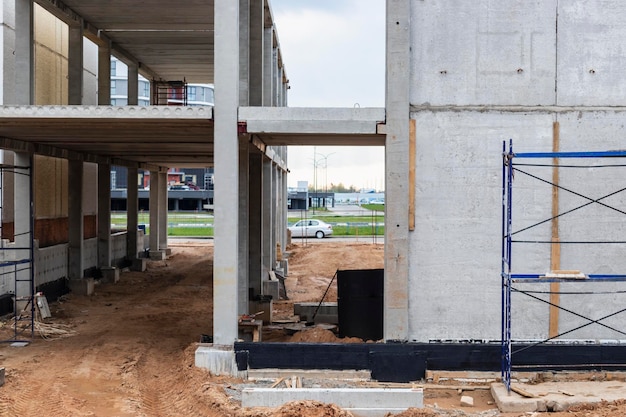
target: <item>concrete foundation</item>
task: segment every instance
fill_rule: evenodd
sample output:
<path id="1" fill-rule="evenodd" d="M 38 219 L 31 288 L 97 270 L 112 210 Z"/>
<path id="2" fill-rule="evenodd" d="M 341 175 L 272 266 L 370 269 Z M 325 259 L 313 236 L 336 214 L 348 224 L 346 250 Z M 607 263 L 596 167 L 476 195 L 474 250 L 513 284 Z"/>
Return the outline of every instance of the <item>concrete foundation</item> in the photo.
<path id="1" fill-rule="evenodd" d="M 279 300 L 280 294 L 280 281 L 276 280 L 269 280 L 263 282 L 263 294 L 271 296 L 273 300 Z"/>
<path id="2" fill-rule="evenodd" d="M 371 381 L 371 371 L 367 370 L 337 370 L 321 369 L 319 370 L 309 369 L 248 369 L 248 380 L 273 380 L 295 376 L 302 378 L 321 379 L 333 379 L 345 381 Z"/>
<path id="3" fill-rule="evenodd" d="M 120 277 L 120 271 L 118 268 L 114 267 L 102 267 L 101 269 L 102 277 L 101 281 L 105 283 L 116 283 L 119 281 Z"/>
<path id="4" fill-rule="evenodd" d="M 251 388 L 242 390 L 242 407 L 279 407 L 288 402 L 299 400 L 310 400 L 325 403 L 332 403 L 350 412 L 357 417 L 370 417 L 385 416 L 390 412 L 398 413 L 410 408 L 423 408 L 423 392 L 422 388 L 408 389 L 351 388 L 330 389 L 326 388 L 298 388 L 292 389 Z"/>
<path id="5" fill-rule="evenodd" d="M 80 295 L 93 295 L 95 288 L 95 280 L 92 278 L 84 278 L 80 279 L 70 279 L 68 282 L 68 286 L 71 292 Z"/>
<path id="6" fill-rule="evenodd" d="M 147 265 L 147 260 L 144 258 L 140 258 L 136 259 L 133 259 L 130 268 L 133 271 L 145 272 Z"/>
<path id="7" fill-rule="evenodd" d="M 165 251 L 149 251 L 149 256 L 150 260 L 165 260 L 167 257 L 167 255 Z"/>
<path id="8" fill-rule="evenodd" d="M 523 396 L 513 391 L 508 392 L 502 383 L 495 383 L 491 385 L 491 393 L 500 411 L 506 413 L 519 413 L 550 412 L 564 411 L 576 405 L 588 403 L 599 403 L 603 401 L 609 401 L 622 400 L 626 398 L 626 383 L 622 381 L 578 381 L 576 382 L 548 382 L 537 384 L 512 384 L 512 388 L 519 388 L 532 396 L 531 398 Z"/>
<path id="9" fill-rule="evenodd" d="M 214 375 L 228 375 L 236 377 L 245 378 L 247 377 L 247 371 L 239 371 L 235 359 L 235 353 L 232 346 L 221 346 L 209 344 L 198 346 L 195 355 L 195 366 L 209 370 Z"/>
<path id="10" fill-rule="evenodd" d="M 338 324 L 338 304 L 335 302 L 325 302 L 321 303 L 298 303 L 294 304 L 294 314 L 300 316 L 301 321 L 313 321 L 316 323 L 325 323 Z M 315 313 L 317 309 L 317 315 Z"/>

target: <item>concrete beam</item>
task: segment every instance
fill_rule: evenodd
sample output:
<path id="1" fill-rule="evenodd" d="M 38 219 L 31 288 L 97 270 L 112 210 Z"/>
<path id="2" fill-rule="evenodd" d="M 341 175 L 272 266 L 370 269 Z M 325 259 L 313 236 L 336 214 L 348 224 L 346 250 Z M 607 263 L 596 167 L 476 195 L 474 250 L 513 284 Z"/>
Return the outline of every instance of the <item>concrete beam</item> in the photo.
<path id="1" fill-rule="evenodd" d="M 295 133 L 326 134 L 336 133 L 357 134 L 378 134 L 377 125 L 385 122 L 385 108 L 299 108 L 277 107 L 239 107 L 239 121 L 247 123 L 247 132 L 251 134 L 267 132 L 278 133 Z M 408 114 L 408 105 L 406 110 Z"/>

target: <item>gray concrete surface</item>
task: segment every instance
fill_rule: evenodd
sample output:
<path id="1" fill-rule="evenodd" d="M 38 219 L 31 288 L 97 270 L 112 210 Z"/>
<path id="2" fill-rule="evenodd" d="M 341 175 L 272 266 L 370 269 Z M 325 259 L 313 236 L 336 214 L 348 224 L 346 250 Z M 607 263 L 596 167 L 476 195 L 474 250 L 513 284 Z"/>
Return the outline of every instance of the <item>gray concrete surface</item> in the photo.
<path id="1" fill-rule="evenodd" d="M 242 407 L 279 407 L 290 401 L 305 400 L 318 401 L 324 403 L 332 403 L 350 412 L 356 417 L 384 417 L 388 412 L 399 413 L 411 407 L 418 408 L 423 408 L 423 392 L 421 388 L 410 389 L 384 388 L 386 389 L 374 388 L 294 388 L 290 389 L 262 388 L 247 388 L 242 391 Z"/>
<path id="2" fill-rule="evenodd" d="M 514 383 L 511 387 L 517 387 L 533 395 L 533 398 L 528 398 L 512 391 L 508 393 L 503 383 L 492 383 L 491 388 L 491 393 L 498 407 L 501 412 L 531 412 L 564 411 L 575 405 L 586 403 L 598 403 L 602 401 L 613 401 L 626 398 L 626 383 L 622 381 L 588 381 L 560 382 L 545 382 L 537 384 L 524 384 Z"/>

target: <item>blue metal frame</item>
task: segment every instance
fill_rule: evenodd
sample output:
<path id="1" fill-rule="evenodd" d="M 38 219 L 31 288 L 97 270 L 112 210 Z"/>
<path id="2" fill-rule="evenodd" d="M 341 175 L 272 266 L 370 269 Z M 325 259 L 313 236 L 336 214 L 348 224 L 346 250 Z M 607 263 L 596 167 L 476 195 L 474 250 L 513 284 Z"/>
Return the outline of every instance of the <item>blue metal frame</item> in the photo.
<path id="1" fill-rule="evenodd" d="M 513 283 L 583 282 L 603 282 L 626 281 L 626 274 L 590 274 L 579 280 L 566 279 L 555 277 L 547 277 L 543 274 L 512 274 L 512 243 L 516 243 L 512 239 L 512 204 L 513 162 L 514 158 L 549 158 L 553 159 L 566 158 L 617 158 L 626 157 L 626 150 L 595 152 L 554 152 L 514 153 L 512 140 L 510 138 L 507 151 L 506 141 L 503 141 L 502 202 L 502 266 L 501 270 L 502 292 L 502 316 L 501 331 L 502 335 L 501 348 L 502 355 L 501 360 L 502 367 L 501 372 L 503 382 L 509 392 L 511 384 L 512 346 L 511 331 L 512 324 L 511 315 L 511 295 Z M 596 320 L 586 319 L 593 323 L 597 323 L 609 316 Z M 587 243 L 619 243 L 617 242 L 583 242 Z M 547 339 L 539 344 L 552 339 Z M 569 242 L 573 243 L 584 243 L 582 242 Z"/>

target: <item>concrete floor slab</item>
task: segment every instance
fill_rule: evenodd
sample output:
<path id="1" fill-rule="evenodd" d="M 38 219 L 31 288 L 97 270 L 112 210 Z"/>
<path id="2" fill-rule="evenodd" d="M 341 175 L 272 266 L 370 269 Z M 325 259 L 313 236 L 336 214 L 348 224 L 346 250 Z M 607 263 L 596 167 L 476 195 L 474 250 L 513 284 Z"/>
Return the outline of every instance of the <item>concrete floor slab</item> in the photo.
<path id="1" fill-rule="evenodd" d="M 533 398 L 528 398 L 512 391 L 508 393 L 503 383 L 495 383 L 491 385 L 491 393 L 498 407 L 501 412 L 530 412 L 563 411 L 575 405 L 587 403 L 598 403 L 602 401 L 613 401 L 626 398 L 626 382 L 620 381 L 584 381 L 568 382 L 559 381 L 555 382 L 545 382 L 538 384 L 525 384 L 513 383 L 511 387 L 517 387 L 534 396 Z"/>
<path id="2" fill-rule="evenodd" d="M 323 403 L 334 404 L 346 410 L 359 417 L 384 417 L 388 412 L 398 413 L 410 408 L 423 408 L 423 388 L 408 389 L 386 388 L 299 388 L 287 389 L 265 388 L 247 388 L 242 391 L 242 407 L 279 407 L 288 402 L 300 400 L 318 401 Z"/>

